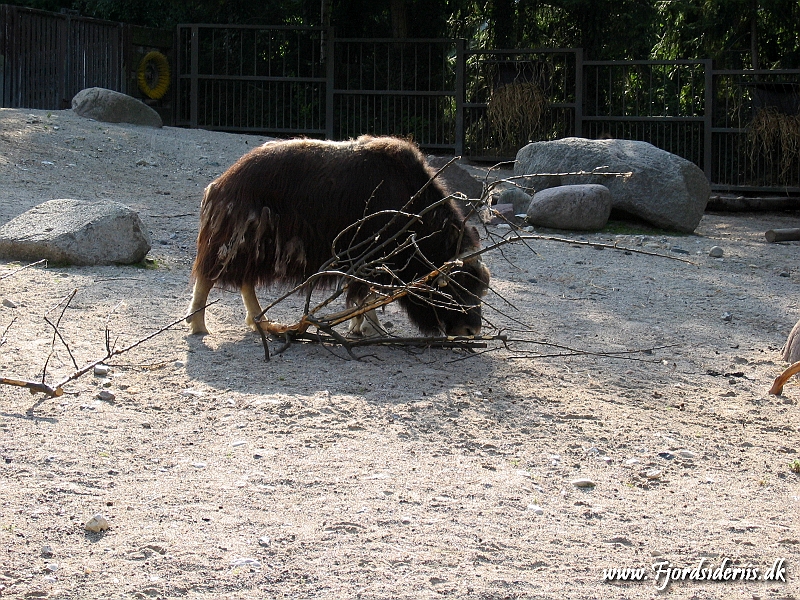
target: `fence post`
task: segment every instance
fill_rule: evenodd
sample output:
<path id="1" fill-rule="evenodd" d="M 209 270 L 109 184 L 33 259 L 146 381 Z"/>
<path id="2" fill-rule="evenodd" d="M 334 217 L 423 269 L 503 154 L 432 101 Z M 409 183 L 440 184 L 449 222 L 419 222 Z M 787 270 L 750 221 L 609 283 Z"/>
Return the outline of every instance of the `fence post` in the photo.
<path id="1" fill-rule="evenodd" d="M 713 141 L 713 103 L 714 99 L 713 78 L 713 64 L 711 59 L 704 59 L 702 62 L 704 66 L 705 83 L 704 86 L 705 104 L 704 108 L 703 163 L 703 170 L 710 183 L 712 179 L 713 149 L 712 145 Z"/>
<path id="2" fill-rule="evenodd" d="M 197 25 L 191 25 L 191 38 L 190 97 L 190 128 L 198 128 L 198 118 L 199 106 L 198 108 L 199 86 L 198 74 L 199 70 L 199 29 Z"/>
<path id="3" fill-rule="evenodd" d="M 582 48 L 575 49 L 575 102 L 574 125 L 574 137 L 583 137 L 583 133 L 582 129 L 583 123 L 583 53 Z"/>
<path id="4" fill-rule="evenodd" d="M 333 28 L 328 28 L 325 33 L 325 40 L 326 46 L 325 50 L 326 82 L 326 88 L 325 121 L 326 139 L 333 140 L 335 131 L 334 124 L 334 90 L 335 68 L 335 40 Z"/>
<path id="5" fill-rule="evenodd" d="M 460 38 L 456 40 L 456 56 L 455 101 L 456 105 L 455 126 L 455 156 L 462 156 L 464 151 L 464 113 L 465 91 L 465 77 L 466 65 L 465 48 L 466 44 L 464 39 Z"/>

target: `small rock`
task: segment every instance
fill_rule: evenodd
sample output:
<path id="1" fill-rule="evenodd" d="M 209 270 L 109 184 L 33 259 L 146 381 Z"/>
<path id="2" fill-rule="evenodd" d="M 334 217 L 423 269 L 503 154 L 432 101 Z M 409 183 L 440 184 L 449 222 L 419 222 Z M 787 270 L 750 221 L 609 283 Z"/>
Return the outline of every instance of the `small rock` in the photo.
<path id="1" fill-rule="evenodd" d="M 672 252 L 678 254 L 682 254 L 686 255 L 690 254 L 690 252 L 677 246 L 673 246 L 670 250 Z"/>
<path id="2" fill-rule="evenodd" d="M 237 447 L 245 445 L 247 442 L 244 440 L 239 440 L 232 442 L 231 446 L 233 447 Z"/>
<path id="3" fill-rule="evenodd" d="M 659 457 L 665 460 L 671 460 L 675 458 L 675 457 L 676 456 L 669 452 L 665 451 L 663 452 L 658 453 Z"/>
<path id="4" fill-rule="evenodd" d="M 59 567 L 59 563 L 50 563 L 45 566 L 45 570 L 50 573 L 53 573 L 57 571 Z"/>
<path id="5" fill-rule="evenodd" d="M 677 453 L 681 458 L 689 460 L 693 459 L 697 456 L 694 452 L 687 450 L 679 450 Z"/>
<path id="6" fill-rule="evenodd" d="M 96 396 L 99 400 L 109 402 L 113 402 L 116 397 L 113 393 L 106 390 L 101 390 Z"/>
<path id="7" fill-rule="evenodd" d="M 544 513 L 543 509 L 539 506 L 534 504 L 531 504 L 527 506 L 527 510 L 531 511 L 538 515 L 542 515 Z"/>
<path id="8" fill-rule="evenodd" d="M 726 322 L 731 322 L 732 320 L 732 314 L 729 312 L 724 312 L 722 316 L 722 320 Z"/>
<path id="9" fill-rule="evenodd" d="M 780 277 L 790 278 L 790 273 L 787 271 L 781 271 L 779 274 Z"/>
<path id="10" fill-rule="evenodd" d="M 110 529 L 109 528 L 109 524 L 105 517 L 101 514 L 97 514 L 90 518 L 85 525 L 85 530 L 96 533 Z"/>
<path id="11" fill-rule="evenodd" d="M 93 372 L 95 376 L 100 377 L 104 377 L 108 375 L 110 371 L 110 367 L 106 365 L 99 364 L 94 366 Z"/>
<path id="12" fill-rule="evenodd" d="M 202 469 L 207 467 L 207 463 L 203 462 L 195 462 L 197 463 L 192 463 L 193 468 Z"/>
<path id="13" fill-rule="evenodd" d="M 270 547 L 271 543 L 271 539 L 267 536 L 263 536 L 258 539 L 258 542 L 259 546 L 264 547 Z"/>
<path id="14" fill-rule="evenodd" d="M 650 480 L 656 480 L 661 478 L 662 474 L 662 470 L 660 469 L 654 469 L 650 470 L 645 473 L 645 477 Z"/>
<path id="15" fill-rule="evenodd" d="M 231 566 L 235 568 L 238 567 L 246 567 L 254 569 L 258 569 L 261 568 L 261 562 L 254 558 L 239 558 L 231 561 Z"/>
<path id="16" fill-rule="evenodd" d="M 709 251 L 709 257 L 714 258 L 719 258 L 723 257 L 724 252 L 722 248 L 719 246 L 713 246 Z"/>
<path id="17" fill-rule="evenodd" d="M 587 478 L 579 478 L 571 482 L 574 487 L 583 488 L 592 488 L 596 486 L 595 482 Z"/>
<path id="18" fill-rule="evenodd" d="M 52 558 L 54 554 L 53 549 L 50 545 L 44 545 L 41 549 L 41 557 L 46 558 Z"/>
<path id="19" fill-rule="evenodd" d="M 10 299 L 6 298 L 5 297 L 2 301 L 2 305 L 8 308 L 18 308 L 19 306 L 17 303 Z"/>
<path id="20" fill-rule="evenodd" d="M 640 463 L 641 462 L 637 459 L 635 458 L 631 458 L 626 460 L 624 464 L 627 466 L 632 466 Z"/>

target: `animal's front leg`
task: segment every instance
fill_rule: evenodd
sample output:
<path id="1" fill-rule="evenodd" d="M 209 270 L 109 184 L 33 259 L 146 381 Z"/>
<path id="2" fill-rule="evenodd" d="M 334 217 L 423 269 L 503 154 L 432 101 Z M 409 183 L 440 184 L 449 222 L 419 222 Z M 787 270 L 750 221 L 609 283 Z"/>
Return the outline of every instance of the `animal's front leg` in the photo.
<path id="1" fill-rule="evenodd" d="M 192 298 L 187 313 L 186 321 L 189 325 L 191 334 L 196 335 L 209 334 L 205 322 L 205 307 L 210 292 L 214 285 L 214 281 L 198 275 L 194 285 Z"/>

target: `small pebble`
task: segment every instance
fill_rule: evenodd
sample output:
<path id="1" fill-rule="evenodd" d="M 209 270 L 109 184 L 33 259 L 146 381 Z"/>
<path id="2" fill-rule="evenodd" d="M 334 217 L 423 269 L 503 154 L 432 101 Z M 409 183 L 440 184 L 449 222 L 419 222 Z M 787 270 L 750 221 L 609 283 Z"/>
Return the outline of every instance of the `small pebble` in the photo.
<path id="1" fill-rule="evenodd" d="M 497 229 L 503 230 L 507 230 L 511 229 L 511 225 L 510 225 L 506 223 L 502 223 L 497 225 Z"/>
<path id="2" fill-rule="evenodd" d="M 261 563 L 257 559 L 251 558 L 238 558 L 231 561 L 231 566 L 235 568 L 236 567 L 247 567 L 255 569 L 261 568 Z"/>
<path id="3" fill-rule="evenodd" d="M 645 473 L 645 477 L 650 480 L 653 480 L 660 479 L 662 474 L 662 470 L 660 469 L 654 469 L 650 470 Z"/>
<path id="4" fill-rule="evenodd" d="M 732 314 L 729 312 L 724 312 L 722 316 L 722 320 L 726 322 L 731 322 L 732 320 Z"/>
<path id="5" fill-rule="evenodd" d="M 101 514 L 97 514 L 90 518 L 85 525 L 85 530 L 95 533 L 109 529 L 109 524 L 106 518 Z"/>
<path id="6" fill-rule="evenodd" d="M 2 305 L 8 308 L 18 308 L 18 304 L 12 300 L 5 297 L 2 301 Z"/>
<path id="7" fill-rule="evenodd" d="M 780 278 L 781 277 L 788 278 L 790 277 L 790 273 L 787 271 L 783 271 L 779 273 Z"/>
<path id="8" fill-rule="evenodd" d="M 45 558 L 49 558 L 53 557 L 54 553 L 53 548 L 49 545 L 44 545 L 41 549 L 41 557 Z"/>
<path id="9" fill-rule="evenodd" d="M 101 390 L 96 396 L 99 400 L 109 402 L 113 402 L 116 397 L 113 393 L 106 390 Z"/>
<path id="10" fill-rule="evenodd" d="M 245 445 L 247 442 L 244 440 L 239 440 L 232 442 L 231 446 L 233 447 L 237 447 Z"/>
<path id="11" fill-rule="evenodd" d="M 640 461 L 639 460 L 635 458 L 630 458 L 632 459 L 628 459 L 625 461 L 625 465 L 630 466 L 635 465 L 640 463 Z"/>
<path id="12" fill-rule="evenodd" d="M 192 463 L 192 466 L 198 469 L 202 469 L 207 467 L 207 463 L 203 462 L 195 462 L 197 463 Z"/>
<path id="13" fill-rule="evenodd" d="M 591 488 L 596 486 L 595 482 L 587 478 L 581 478 L 571 481 L 572 485 L 579 488 Z"/>
<path id="14" fill-rule="evenodd" d="M 263 536 L 258 539 L 258 542 L 259 546 L 264 547 L 269 547 L 271 544 L 271 539 L 267 536 Z"/>
<path id="15" fill-rule="evenodd" d="M 688 450 L 681 450 L 677 453 L 681 458 L 690 460 L 695 458 L 696 457 L 695 453 Z"/>
<path id="16" fill-rule="evenodd" d="M 675 458 L 675 457 L 672 453 L 665 451 L 663 452 L 658 453 L 659 457 L 666 460 L 671 460 Z"/>
<path id="17" fill-rule="evenodd" d="M 724 253 L 723 249 L 719 246 L 713 246 L 709 251 L 709 257 L 714 258 L 719 258 L 723 257 Z"/>
<path id="18" fill-rule="evenodd" d="M 110 371 L 110 367 L 106 365 L 99 364 L 95 365 L 93 371 L 95 376 L 100 377 L 104 377 L 108 375 Z"/>
<path id="19" fill-rule="evenodd" d="M 527 510 L 531 511 L 538 515 L 542 515 L 544 513 L 543 509 L 539 506 L 534 504 L 531 504 L 527 506 Z"/>
<path id="20" fill-rule="evenodd" d="M 673 246 L 670 250 L 672 252 L 678 254 L 683 254 L 688 255 L 689 253 L 690 252 L 677 246 Z"/>

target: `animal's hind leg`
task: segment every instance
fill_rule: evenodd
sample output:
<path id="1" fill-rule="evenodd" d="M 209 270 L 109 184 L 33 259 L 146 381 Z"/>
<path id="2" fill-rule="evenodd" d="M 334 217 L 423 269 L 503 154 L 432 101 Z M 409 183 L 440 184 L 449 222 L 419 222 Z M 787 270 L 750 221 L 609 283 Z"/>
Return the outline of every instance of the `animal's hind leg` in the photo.
<path id="1" fill-rule="evenodd" d="M 241 293 L 243 301 L 247 314 L 246 319 L 246 323 L 251 329 L 256 330 L 255 320 L 257 316 L 261 314 L 262 309 L 255 293 L 255 290 L 253 286 L 249 284 L 243 284 L 241 287 Z"/>
<path id="2" fill-rule="evenodd" d="M 374 309 L 355 317 L 351 321 L 350 327 L 348 332 L 348 336 L 353 337 L 385 337 L 389 335 L 380 323 Z"/>
<path id="3" fill-rule="evenodd" d="M 198 274 L 194 285 L 192 298 L 187 313 L 186 321 L 189 325 L 191 334 L 196 335 L 209 334 L 205 322 L 205 307 L 210 292 L 215 282 Z"/>

